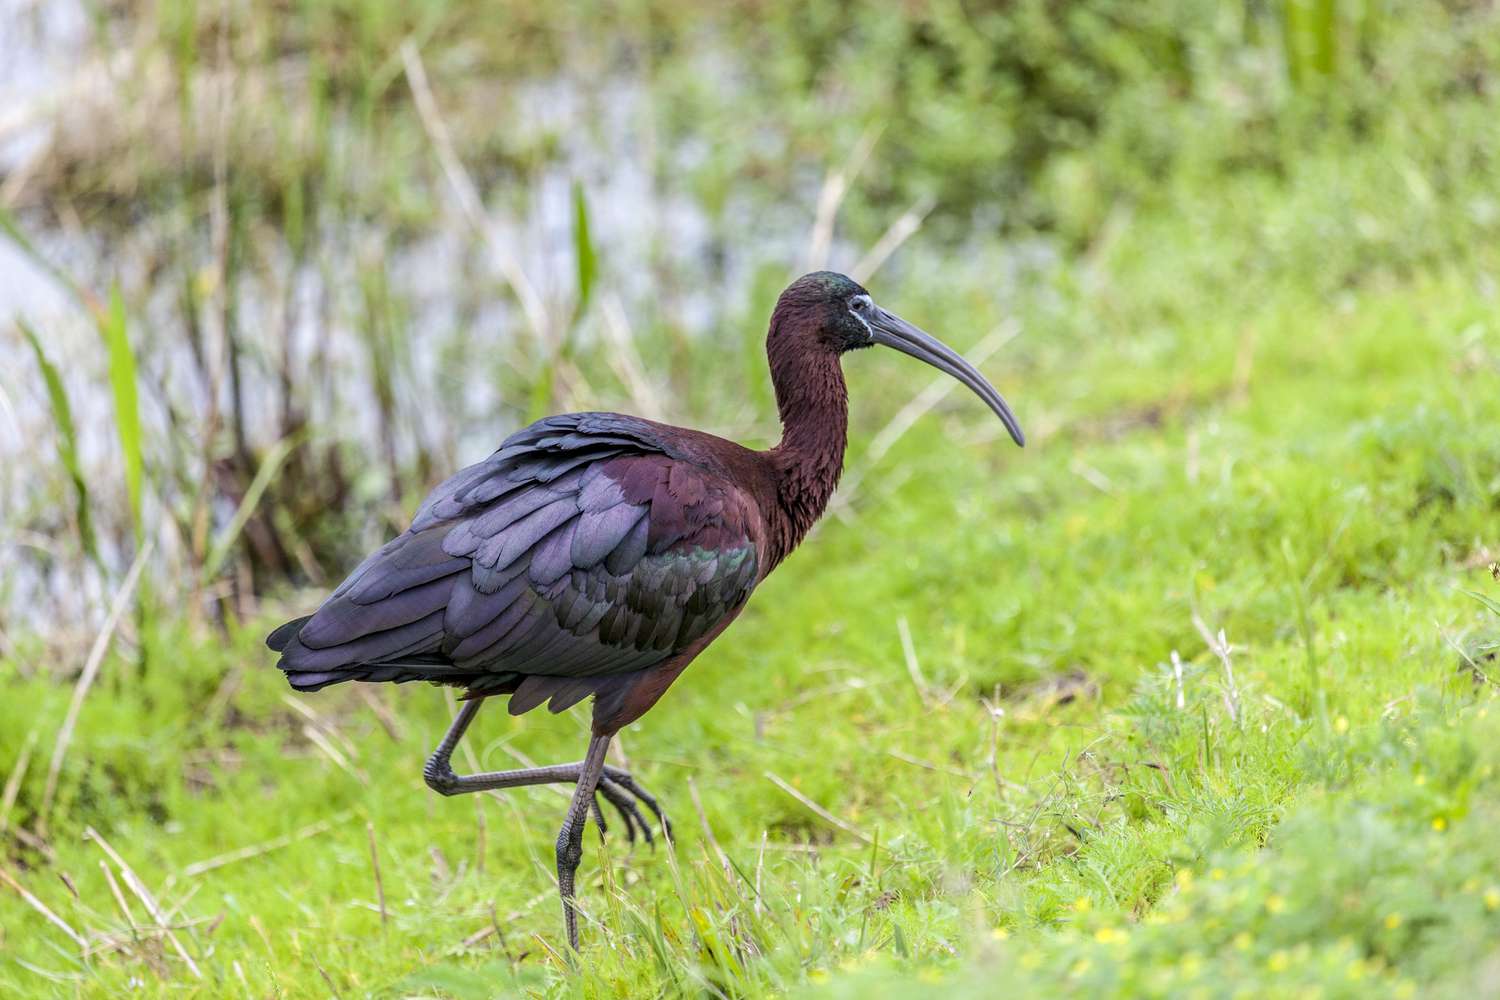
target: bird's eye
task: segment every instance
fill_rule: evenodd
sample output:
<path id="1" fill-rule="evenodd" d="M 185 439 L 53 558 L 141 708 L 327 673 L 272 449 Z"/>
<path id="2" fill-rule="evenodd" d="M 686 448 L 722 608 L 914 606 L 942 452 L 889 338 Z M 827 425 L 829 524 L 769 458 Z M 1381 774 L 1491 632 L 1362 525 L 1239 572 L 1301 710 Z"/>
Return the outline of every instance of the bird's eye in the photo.
<path id="1" fill-rule="evenodd" d="M 851 300 L 850 308 L 857 312 L 863 312 L 870 304 L 870 300 L 862 295 Z"/>

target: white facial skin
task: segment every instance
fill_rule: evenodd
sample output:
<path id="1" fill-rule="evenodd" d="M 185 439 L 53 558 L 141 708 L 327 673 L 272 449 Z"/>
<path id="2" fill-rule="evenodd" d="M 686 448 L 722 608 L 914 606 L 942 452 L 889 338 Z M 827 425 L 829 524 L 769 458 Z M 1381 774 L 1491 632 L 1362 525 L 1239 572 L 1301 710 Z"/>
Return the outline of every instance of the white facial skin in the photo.
<path id="1" fill-rule="evenodd" d="M 873 303 L 869 295 L 861 294 L 852 297 L 849 301 L 849 311 L 865 328 L 869 335 L 869 342 L 874 343 L 874 331 L 867 318 L 874 308 Z"/>

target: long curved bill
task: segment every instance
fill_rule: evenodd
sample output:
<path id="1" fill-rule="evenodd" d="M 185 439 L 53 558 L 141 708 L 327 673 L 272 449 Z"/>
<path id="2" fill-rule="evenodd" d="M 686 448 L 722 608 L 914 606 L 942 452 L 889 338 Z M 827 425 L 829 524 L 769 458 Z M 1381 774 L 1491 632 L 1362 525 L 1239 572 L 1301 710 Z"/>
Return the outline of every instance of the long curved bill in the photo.
<path id="1" fill-rule="evenodd" d="M 870 324 L 874 341 L 918 359 L 957 379 L 979 396 L 1000 419 L 1017 445 L 1025 447 L 1024 433 L 1009 406 L 1000 394 L 979 372 L 954 350 L 920 329 L 886 310 L 875 307 Z"/>

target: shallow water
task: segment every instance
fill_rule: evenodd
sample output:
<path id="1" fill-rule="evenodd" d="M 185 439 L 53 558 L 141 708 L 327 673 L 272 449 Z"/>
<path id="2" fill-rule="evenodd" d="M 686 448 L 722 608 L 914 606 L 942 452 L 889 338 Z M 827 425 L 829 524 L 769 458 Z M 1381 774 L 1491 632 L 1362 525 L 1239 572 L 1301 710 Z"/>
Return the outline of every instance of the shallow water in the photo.
<path id="1" fill-rule="evenodd" d="M 617 75 L 604 82 L 561 77 L 517 84 L 502 127 L 555 136 L 553 157 L 520 185 L 487 190 L 491 246 L 478 239 L 444 187 L 438 215 L 416 236 L 391 232 L 380 219 L 316 221 L 320 259 L 299 272 L 276 233 L 257 237 L 257 264 L 240 279 L 239 312 L 247 438 L 253 451 L 270 447 L 279 432 L 280 389 L 275 367 L 284 334 L 303 369 L 319 344 L 327 363 L 309 377 L 308 419 L 324 438 L 369 443 L 370 477 L 356 485 L 359 503 L 379 504 L 388 490 L 378 458 L 387 438 L 404 468 L 425 454 L 438 474 L 483 457 L 513 428 L 518 407 L 502 399 L 497 375 L 516 359 L 537 356 L 525 321 L 506 290 L 493 246 L 512 252 L 554 316 L 569 312 L 576 278 L 573 184 L 585 189 L 601 270 L 593 308 L 578 331 L 583 350 L 604 350 L 601 305 L 636 330 L 667 327 L 701 337 L 727 337 L 728 379 L 740 374 L 740 325 L 755 274 L 764 267 L 803 270 L 822 178 L 834 164 L 809 164 L 793 172 L 799 192 L 770 200 L 750 181 L 711 217 L 684 178 L 711 150 L 692 137 L 664 151 L 647 82 Z M 80 455 L 111 574 L 121 573 L 132 549 L 106 365 L 99 333 L 71 297 L 9 242 L 0 238 L 0 552 L 11 566 L 0 580 L 0 625 L 18 619 L 30 627 L 99 618 L 102 587 L 67 535 L 68 488 L 55 457 L 53 421 L 31 351 L 8 320 L 22 316 L 38 330 L 65 379 L 79 433 Z M 141 371 L 141 414 L 148 442 L 146 523 L 163 523 L 163 505 L 187 502 L 150 491 L 170 440 L 166 399 L 190 422 L 212 403 L 193 362 L 177 301 L 182 266 L 212 271 L 206 235 L 201 259 L 148 271 L 173 222 L 146 215 L 124 232 L 83 231 L 58 224 L 59 212 L 30 207 L 20 220 L 42 253 L 99 294 L 118 281 L 130 306 L 131 335 Z M 67 89 L 91 40 L 82 2 L 0 0 L 0 110 L 0 166 L 0 184 L 69 124 L 68 108 L 47 102 Z M 360 283 L 374 266 L 404 309 L 394 360 L 397 420 L 388 435 L 372 389 L 370 349 Z M 944 264 L 1003 297 L 1052 253 L 1045 245 L 1003 248 L 992 239 Z M 175 529 L 158 532 L 158 578 L 177 579 L 182 543 Z M 204 309 L 205 351 L 212 369 L 223 371 L 224 339 L 211 309 Z M 864 251 L 835 237 L 827 257 L 847 269 Z M 597 397 L 586 391 L 566 405 L 631 407 L 630 399 Z M 376 545 L 384 528 L 372 515 L 363 544 Z M 702 71 L 731 81 L 720 62 L 704 56 Z M 232 505 L 222 501 L 213 513 L 219 529 L 233 517 Z M 227 377 L 214 390 L 227 408 Z"/>
<path id="2" fill-rule="evenodd" d="M 327 254 L 323 268 L 294 272 L 286 248 L 273 248 L 269 265 L 241 283 L 239 326 L 247 360 L 242 372 L 249 442 L 257 450 L 274 443 L 280 399 L 274 369 L 256 356 L 278 350 L 283 326 L 297 357 L 310 357 L 315 343 L 324 344 L 326 388 L 310 393 L 310 419 L 320 432 L 342 440 L 375 442 L 382 434 L 382 418 L 370 388 L 369 347 L 360 334 L 359 261 L 383 260 L 393 293 L 409 312 L 399 342 L 396 458 L 404 464 L 426 451 L 439 469 L 483 457 L 511 428 L 493 376 L 528 333 L 506 297 L 491 253 L 445 196 L 446 210 L 425 235 L 400 242 L 375 226 L 362 226 L 342 253 Z M 633 324 L 668 316 L 680 328 L 711 331 L 725 322 L 726 306 L 738 303 L 757 260 L 767 255 L 792 259 L 803 236 L 801 219 L 747 253 L 730 255 L 691 195 L 659 188 L 646 89 L 628 78 L 593 88 L 560 78 L 519 86 L 508 128 L 544 129 L 560 137 L 555 158 L 529 181 L 521 213 L 491 213 L 492 240 L 515 254 L 551 312 L 567 311 L 575 284 L 573 184 L 587 191 L 595 244 L 604 248 L 600 289 Z M 66 290 L 10 242 L 0 238 L 0 544 L 11 566 L 0 582 L 0 624 L 23 612 L 27 624 L 98 617 L 98 584 L 66 535 L 66 485 L 54 456 L 54 421 L 30 350 L 9 320 L 22 317 L 38 332 L 68 391 L 107 563 L 118 573 L 129 556 L 124 494 L 104 355 L 98 332 Z M 99 294 L 118 280 L 131 304 L 132 337 L 143 379 L 140 408 L 148 440 L 159 448 L 169 435 L 165 398 L 184 414 L 205 414 L 211 405 L 192 363 L 170 275 L 148 288 L 143 262 L 158 237 L 150 217 L 124 235 L 65 229 L 49 206 L 20 212 L 21 223 L 42 254 Z M 0 184 L 26 166 L 70 120 L 57 95 L 67 93 L 89 48 L 89 24 L 82 2 L 0 0 L 0 149 Z M 180 540 L 169 530 L 159 540 L 163 570 L 179 556 Z M 653 275 L 666 270 L 676 276 L 669 301 L 655 297 Z M 224 352 L 210 324 L 206 348 L 211 364 L 222 365 Z M 161 496 L 147 495 L 146 523 L 160 521 Z M 324 241 L 343 239 L 352 228 L 337 219 Z M 216 513 L 221 526 L 234 512 L 226 505 Z M 588 323 L 582 336 L 598 340 L 598 328 Z"/>

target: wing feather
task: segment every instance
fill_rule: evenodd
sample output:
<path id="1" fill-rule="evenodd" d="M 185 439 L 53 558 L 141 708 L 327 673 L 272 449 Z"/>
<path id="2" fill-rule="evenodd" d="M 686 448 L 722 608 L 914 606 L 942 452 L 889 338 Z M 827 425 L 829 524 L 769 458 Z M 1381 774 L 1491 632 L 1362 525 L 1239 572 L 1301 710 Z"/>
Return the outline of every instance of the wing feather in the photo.
<path id="1" fill-rule="evenodd" d="M 314 687 L 344 679 L 389 680 L 429 679 L 464 684 L 477 693 L 509 690 L 514 714 L 547 702 L 557 712 L 594 693 L 603 679 L 649 668 L 691 645 L 743 604 L 758 579 L 755 534 L 760 530 L 751 504 L 732 482 L 675 452 L 650 424 L 613 414 L 574 414 L 542 421 L 514 435 L 489 459 L 452 475 L 423 502 L 409 530 L 365 560 L 300 629 L 275 633 L 284 650 L 281 665 L 297 686 Z"/>

